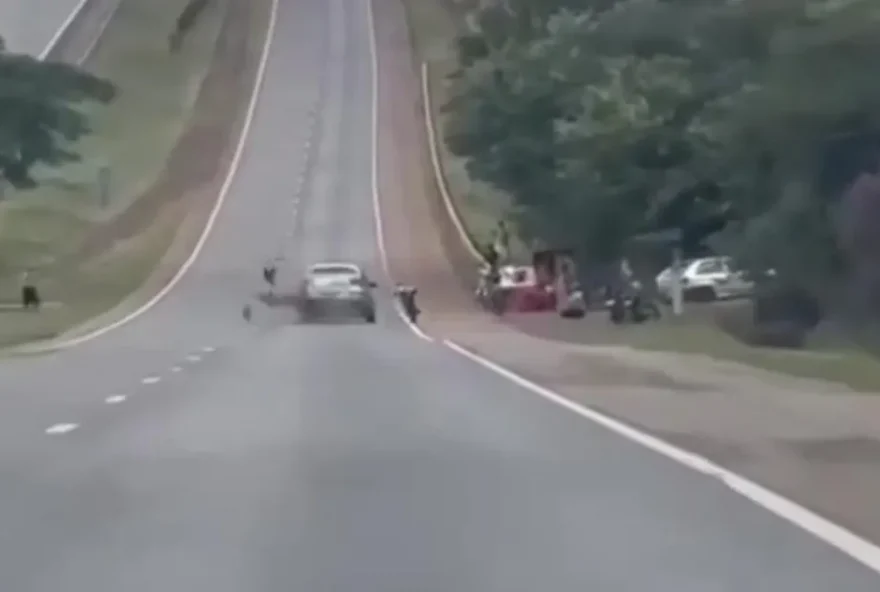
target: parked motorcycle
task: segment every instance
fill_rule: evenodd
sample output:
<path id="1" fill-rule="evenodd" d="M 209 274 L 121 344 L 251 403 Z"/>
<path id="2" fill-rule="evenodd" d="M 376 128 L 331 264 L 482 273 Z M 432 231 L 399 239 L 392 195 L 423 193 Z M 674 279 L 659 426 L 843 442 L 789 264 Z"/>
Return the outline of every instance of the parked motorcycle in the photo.
<path id="1" fill-rule="evenodd" d="M 609 319 L 612 323 L 618 325 L 628 322 L 640 324 L 650 320 L 658 320 L 662 316 L 659 308 L 654 300 L 646 298 L 639 284 L 634 284 L 631 295 L 625 295 L 622 290 L 615 293 L 608 305 Z"/>
<path id="2" fill-rule="evenodd" d="M 503 315 L 506 307 L 506 294 L 504 290 L 500 289 L 500 275 L 497 270 L 487 266 L 480 270 L 478 284 L 474 294 L 475 299 L 486 308 L 497 315 Z"/>

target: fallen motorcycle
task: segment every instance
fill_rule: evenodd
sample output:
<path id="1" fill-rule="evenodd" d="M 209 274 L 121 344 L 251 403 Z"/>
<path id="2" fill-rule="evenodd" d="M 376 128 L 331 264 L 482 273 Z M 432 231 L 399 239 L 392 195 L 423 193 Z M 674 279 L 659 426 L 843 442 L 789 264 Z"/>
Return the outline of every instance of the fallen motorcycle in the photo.
<path id="1" fill-rule="evenodd" d="M 657 320 L 662 316 L 659 307 L 652 301 L 646 301 L 642 296 L 638 294 L 628 298 L 618 294 L 608 303 L 609 320 L 615 325 L 619 325 L 628 322 L 639 324 L 643 323 L 649 320 Z"/>

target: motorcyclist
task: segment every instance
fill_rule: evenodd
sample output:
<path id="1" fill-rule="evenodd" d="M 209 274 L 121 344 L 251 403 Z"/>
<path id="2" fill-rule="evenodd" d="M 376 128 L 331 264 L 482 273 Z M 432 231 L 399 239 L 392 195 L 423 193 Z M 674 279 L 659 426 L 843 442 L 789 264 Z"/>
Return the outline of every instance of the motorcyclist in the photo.
<path id="1" fill-rule="evenodd" d="M 622 324 L 625 320 L 627 308 L 626 300 L 622 290 L 618 289 L 613 292 L 608 308 L 609 318 L 613 324 L 618 325 Z"/>
<path id="2" fill-rule="evenodd" d="M 277 274 L 277 267 L 274 262 L 266 264 L 263 268 L 263 277 L 266 282 L 273 288 L 275 287 L 276 278 Z"/>
<path id="3" fill-rule="evenodd" d="M 485 266 L 480 269 L 480 280 L 475 294 L 478 299 L 489 298 L 501 280 L 499 267 L 500 255 L 494 243 L 489 243 L 483 251 L 483 258 L 485 262 Z"/>
<path id="4" fill-rule="evenodd" d="M 419 316 L 421 312 L 416 303 L 416 297 L 418 293 L 417 287 L 405 285 L 398 283 L 395 288 L 395 294 L 398 298 L 407 317 L 411 323 L 416 324 Z"/>
<path id="5" fill-rule="evenodd" d="M 661 312 L 654 299 L 647 294 L 642 283 L 636 280 L 632 282 L 631 286 L 632 294 L 630 298 L 629 307 L 630 315 L 633 321 L 637 323 L 641 323 L 651 319 L 659 319 L 661 316 Z"/>

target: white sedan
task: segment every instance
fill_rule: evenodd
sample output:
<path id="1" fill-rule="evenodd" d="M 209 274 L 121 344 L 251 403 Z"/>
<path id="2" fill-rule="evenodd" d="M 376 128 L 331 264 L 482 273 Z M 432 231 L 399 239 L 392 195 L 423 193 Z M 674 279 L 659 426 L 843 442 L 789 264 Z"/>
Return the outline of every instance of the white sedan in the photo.
<path id="1" fill-rule="evenodd" d="M 715 256 L 685 261 L 682 276 L 682 292 L 698 300 L 719 300 L 748 297 L 754 292 L 754 282 L 747 277 L 744 271 L 738 270 L 733 267 L 731 258 Z M 670 266 L 661 272 L 656 278 L 657 287 L 661 296 L 668 300 L 672 300 L 674 281 L 674 276 Z"/>

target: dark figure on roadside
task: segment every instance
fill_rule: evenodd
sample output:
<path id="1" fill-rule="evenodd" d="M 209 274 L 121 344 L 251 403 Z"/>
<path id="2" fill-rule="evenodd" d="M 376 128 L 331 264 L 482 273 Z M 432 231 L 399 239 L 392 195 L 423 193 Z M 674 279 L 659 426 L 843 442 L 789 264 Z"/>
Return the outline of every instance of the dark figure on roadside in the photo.
<path id="1" fill-rule="evenodd" d="M 500 259 L 507 260 L 509 255 L 510 243 L 510 233 L 505 221 L 504 220 L 500 220 L 497 225 L 495 234 L 494 249 Z"/>
<path id="2" fill-rule="evenodd" d="M 411 323 L 416 324 L 421 311 L 417 306 L 416 299 L 418 292 L 417 288 L 398 284 L 395 290 L 395 293 L 399 299 L 404 312 Z"/>
<path id="3" fill-rule="evenodd" d="M 643 308 L 643 299 L 641 293 L 635 293 L 632 297 L 629 303 L 629 307 L 630 317 L 633 322 L 639 324 L 644 323 L 648 318 L 648 316 Z"/>
<path id="4" fill-rule="evenodd" d="M 263 267 L 263 277 L 265 282 L 270 285 L 270 287 L 274 288 L 276 283 L 277 267 L 273 264 L 269 264 Z"/>
<path id="5" fill-rule="evenodd" d="M 41 305 L 41 298 L 38 289 L 32 280 L 31 275 L 29 271 L 25 271 L 22 275 L 21 286 L 21 301 L 24 309 L 39 309 Z"/>
<path id="6" fill-rule="evenodd" d="M 661 312 L 654 299 L 647 295 L 641 282 L 633 281 L 631 287 L 632 292 L 628 307 L 632 321 L 636 323 L 642 323 L 650 319 L 658 320 L 661 316 Z"/>
<path id="7" fill-rule="evenodd" d="M 615 325 L 619 325 L 624 322 L 627 311 L 627 304 L 623 292 L 620 289 L 613 294 L 609 307 L 608 308 L 610 321 Z"/>
<path id="8" fill-rule="evenodd" d="M 500 259 L 500 255 L 494 243 L 490 243 L 485 249 L 484 254 L 484 258 L 489 268 L 493 271 L 497 270 L 499 263 Z"/>
<path id="9" fill-rule="evenodd" d="M 501 256 L 498 250 L 494 244 L 488 244 L 485 250 L 484 256 L 487 266 L 487 278 L 490 285 L 490 290 L 499 284 L 501 279 L 500 272 L 500 262 Z"/>
<path id="10" fill-rule="evenodd" d="M 194 26 L 200 14 L 205 8 L 210 0 L 190 0 L 184 8 L 177 20 L 175 29 L 171 34 L 169 38 L 169 45 L 172 53 L 179 51 L 185 36 Z"/>

